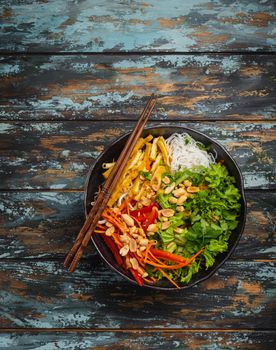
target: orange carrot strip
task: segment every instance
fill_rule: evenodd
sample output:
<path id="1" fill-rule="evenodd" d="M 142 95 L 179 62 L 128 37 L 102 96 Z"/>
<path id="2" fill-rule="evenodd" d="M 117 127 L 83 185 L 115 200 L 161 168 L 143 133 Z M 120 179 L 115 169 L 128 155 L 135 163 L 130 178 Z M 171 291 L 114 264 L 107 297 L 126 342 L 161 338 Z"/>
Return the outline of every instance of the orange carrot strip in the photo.
<path id="1" fill-rule="evenodd" d="M 105 229 L 107 228 L 102 225 L 98 223 L 96 227 L 96 228 L 100 228 L 104 230 L 107 230 Z"/>
<path id="2" fill-rule="evenodd" d="M 158 269 L 163 275 L 165 277 L 177 288 L 179 289 L 180 288 L 178 284 L 171 279 L 162 269 Z"/>

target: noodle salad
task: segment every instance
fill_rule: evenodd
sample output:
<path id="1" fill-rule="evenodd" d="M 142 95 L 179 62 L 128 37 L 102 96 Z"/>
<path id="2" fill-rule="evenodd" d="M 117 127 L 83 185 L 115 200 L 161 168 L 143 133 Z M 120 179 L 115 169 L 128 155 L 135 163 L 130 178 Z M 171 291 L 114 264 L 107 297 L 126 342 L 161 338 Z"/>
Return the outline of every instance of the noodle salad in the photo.
<path id="1" fill-rule="evenodd" d="M 155 284 L 160 280 L 165 278 L 178 289 L 179 283 L 187 284 L 200 269 L 208 269 L 212 267 L 218 254 L 227 251 L 230 234 L 238 226 L 238 217 L 240 213 L 240 200 L 241 196 L 235 184 L 235 180 L 229 173 L 223 162 L 217 162 L 213 154 L 209 153 L 204 145 L 196 141 L 188 133 L 180 134 L 175 133 L 165 140 L 162 136 L 155 137 L 151 135 L 139 139 L 108 203 L 96 228 L 95 232 L 101 235 L 104 241 L 112 253 L 117 264 L 127 272 L 131 274 L 139 285 L 148 284 Z M 115 162 L 102 164 L 104 179 L 108 178 Z"/>

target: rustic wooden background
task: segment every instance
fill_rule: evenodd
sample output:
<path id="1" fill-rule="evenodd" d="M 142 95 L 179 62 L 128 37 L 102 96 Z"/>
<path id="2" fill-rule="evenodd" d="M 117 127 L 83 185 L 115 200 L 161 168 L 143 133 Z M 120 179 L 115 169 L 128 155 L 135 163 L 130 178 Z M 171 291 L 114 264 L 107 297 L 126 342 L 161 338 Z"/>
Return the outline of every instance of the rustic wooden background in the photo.
<path id="1" fill-rule="evenodd" d="M 99 349 L 174 349 L 189 350 L 240 349 L 272 349 L 276 341 L 275 306 L 275 244 L 276 162 L 275 102 L 276 6 L 273 0 L 244 0 L 144 1 L 2 0 L 0 4 L 0 107 L 0 145 L 1 149 L 0 190 L 1 227 L 0 232 L 0 348 L 14 350 Z M 91 245 L 75 274 L 68 274 L 61 265 L 64 257 L 83 221 L 83 188 L 87 171 L 101 152 L 118 136 L 131 129 L 148 95 L 153 92 L 159 95 L 158 104 L 150 124 L 181 124 L 203 132 L 224 144 L 241 167 L 245 181 L 248 210 L 246 229 L 235 253 L 211 279 L 186 291 L 170 292 L 157 292 L 134 287 L 105 267 Z"/>

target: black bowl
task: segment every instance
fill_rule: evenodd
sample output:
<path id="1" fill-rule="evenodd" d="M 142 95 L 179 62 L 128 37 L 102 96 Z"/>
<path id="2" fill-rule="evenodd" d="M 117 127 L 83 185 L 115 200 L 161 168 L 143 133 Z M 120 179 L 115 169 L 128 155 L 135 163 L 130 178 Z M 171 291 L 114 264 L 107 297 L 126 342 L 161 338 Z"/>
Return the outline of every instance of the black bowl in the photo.
<path id="1" fill-rule="evenodd" d="M 240 190 L 241 196 L 240 202 L 241 206 L 241 210 L 238 227 L 233 231 L 229 239 L 229 248 L 227 252 L 217 255 L 215 263 L 208 271 L 203 269 L 193 276 L 191 280 L 188 284 L 184 284 L 178 283 L 182 289 L 188 288 L 212 276 L 219 268 L 230 256 L 233 252 L 241 236 L 244 229 L 246 218 L 246 205 L 244 191 L 242 174 L 236 163 L 224 147 L 217 142 L 205 135 L 201 133 L 191 129 L 178 126 L 160 126 L 145 128 L 142 135 L 144 137 L 151 133 L 154 137 L 162 135 L 166 138 L 176 132 L 181 133 L 186 132 L 196 140 L 201 142 L 205 145 L 210 147 L 210 152 L 217 156 L 218 161 L 223 159 L 226 166 L 230 174 L 235 177 L 237 186 Z M 91 208 L 91 203 L 97 190 L 99 185 L 103 183 L 102 169 L 101 167 L 104 162 L 110 162 L 114 159 L 116 160 L 123 148 L 130 133 L 126 133 L 114 142 L 99 156 L 94 165 L 90 169 L 85 186 L 85 215 L 87 215 Z M 123 269 L 118 266 L 115 261 L 112 254 L 104 242 L 100 235 L 94 235 L 92 239 L 93 243 L 101 256 L 108 265 L 112 269 L 131 282 L 136 284 L 131 275 L 126 273 Z M 175 289 L 168 280 L 163 280 L 154 285 L 145 285 L 145 287 L 156 289 Z"/>

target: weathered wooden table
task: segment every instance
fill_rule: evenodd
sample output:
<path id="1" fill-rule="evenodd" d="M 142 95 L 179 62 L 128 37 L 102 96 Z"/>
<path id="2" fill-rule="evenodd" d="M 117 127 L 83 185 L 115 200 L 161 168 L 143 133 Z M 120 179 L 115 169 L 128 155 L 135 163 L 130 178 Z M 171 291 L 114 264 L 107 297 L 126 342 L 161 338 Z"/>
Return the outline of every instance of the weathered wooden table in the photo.
<path id="1" fill-rule="evenodd" d="M 1 2 L 1 34 L 0 38 L 1 60 L 1 119 L 0 134 L 1 154 L 0 303 L 0 349 L 194 349 L 272 349 L 275 342 L 275 272 L 274 267 L 276 254 L 273 248 L 276 189 L 275 180 L 275 48 L 275 1 L 178 0 L 166 1 L 114 1 L 12 0 Z M 186 291 L 158 292 L 134 287 L 108 269 L 91 246 L 74 275 L 66 272 L 62 265 L 64 257 L 83 221 L 83 187 L 87 171 L 101 152 L 118 136 L 131 129 L 149 94 L 154 92 L 160 96 L 151 124 L 181 124 L 203 132 L 224 144 L 239 164 L 244 175 L 248 205 L 247 225 L 241 241 L 232 258 L 209 280 Z"/>

